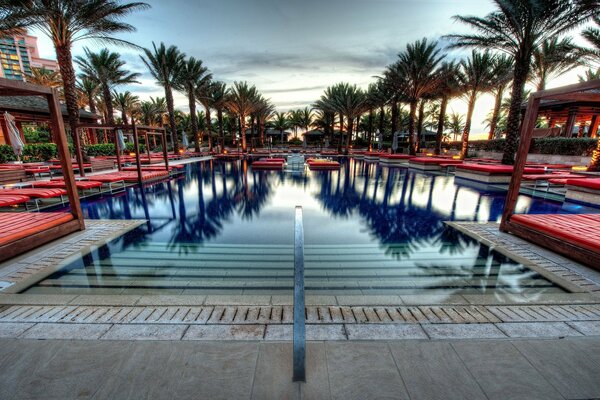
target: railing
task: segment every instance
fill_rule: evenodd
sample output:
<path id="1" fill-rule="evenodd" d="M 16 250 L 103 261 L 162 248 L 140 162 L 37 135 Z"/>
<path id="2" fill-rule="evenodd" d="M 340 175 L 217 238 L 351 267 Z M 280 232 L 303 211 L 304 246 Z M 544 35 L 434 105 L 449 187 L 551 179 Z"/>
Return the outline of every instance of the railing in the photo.
<path id="1" fill-rule="evenodd" d="M 295 211 L 295 220 L 294 261 L 294 311 L 293 315 L 294 319 L 293 332 L 293 381 L 306 381 L 305 374 L 306 343 L 305 338 L 305 307 L 304 284 L 304 238 L 303 231 L 302 210 L 302 206 L 296 206 Z"/>

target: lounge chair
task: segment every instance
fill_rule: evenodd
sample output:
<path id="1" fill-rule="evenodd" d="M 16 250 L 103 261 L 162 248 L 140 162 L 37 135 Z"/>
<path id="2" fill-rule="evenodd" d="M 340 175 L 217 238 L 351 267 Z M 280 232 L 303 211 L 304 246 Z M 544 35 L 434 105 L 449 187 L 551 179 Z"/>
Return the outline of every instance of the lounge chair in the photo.
<path id="1" fill-rule="evenodd" d="M 566 200 L 590 204 L 600 206 L 600 178 L 579 178 L 577 179 L 568 179 L 566 182 L 567 191 L 565 197 Z"/>
<path id="2" fill-rule="evenodd" d="M 515 167 L 508 165 L 482 164 L 463 164 L 456 166 L 456 178 L 466 179 L 484 183 L 499 183 L 506 184 L 510 182 Z M 526 167 L 524 171 L 525 174 L 542 174 L 547 171 L 543 168 L 538 168 Z"/>
<path id="3" fill-rule="evenodd" d="M 26 206 L 29 201 L 32 199 L 28 196 L 22 195 L 0 195 L 0 207 L 12 207 L 17 206 L 22 204 Z"/>

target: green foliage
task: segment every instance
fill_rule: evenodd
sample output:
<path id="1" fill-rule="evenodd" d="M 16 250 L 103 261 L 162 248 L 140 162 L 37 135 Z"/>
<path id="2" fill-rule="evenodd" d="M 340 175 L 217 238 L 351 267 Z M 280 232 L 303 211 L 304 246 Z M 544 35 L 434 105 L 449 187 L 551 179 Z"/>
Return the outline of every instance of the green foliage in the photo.
<path id="1" fill-rule="evenodd" d="M 302 139 L 298 138 L 293 138 L 288 141 L 289 146 L 290 145 L 302 145 L 303 143 Z"/>
<path id="2" fill-rule="evenodd" d="M 115 145 L 112 143 L 107 143 L 105 144 L 99 144 L 89 145 L 85 147 L 85 152 L 89 157 L 106 156 L 116 156 Z M 126 143 L 125 152 L 127 153 L 134 152 L 134 143 Z M 142 144 L 139 145 L 140 153 L 146 152 L 146 146 Z"/>
<path id="3" fill-rule="evenodd" d="M 26 144 L 23 149 L 22 158 L 23 162 L 37 162 L 48 161 L 51 159 L 56 158 L 58 154 L 56 145 L 52 143 L 38 143 L 34 144 Z"/>
<path id="4" fill-rule="evenodd" d="M 89 157 L 104 156 L 112 156 L 116 155 L 115 150 L 115 144 L 111 143 L 89 145 L 85 147 L 85 152 Z"/>
<path id="5" fill-rule="evenodd" d="M 14 153 L 12 147 L 9 145 L 3 144 L 5 145 L 0 145 L 0 163 L 4 163 L 17 160 L 17 158 Z"/>
<path id="6" fill-rule="evenodd" d="M 596 147 L 599 139 L 589 138 L 567 138 L 559 137 L 557 138 L 537 138 L 532 140 L 532 144 L 530 148 L 530 153 L 537 154 L 559 155 L 578 156 L 589 156 Z M 504 152 L 505 139 L 495 139 L 491 140 L 469 141 L 469 147 L 473 150 L 477 151 Z M 452 150 L 461 150 L 462 142 L 458 141 L 444 144 L 442 147 Z"/>
<path id="7" fill-rule="evenodd" d="M 23 127 L 23 134 L 26 142 L 31 144 L 38 143 L 48 143 L 52 142 L 51 133 L 46 129 L 38 127 L 37 129 L 32 127 Z"/>

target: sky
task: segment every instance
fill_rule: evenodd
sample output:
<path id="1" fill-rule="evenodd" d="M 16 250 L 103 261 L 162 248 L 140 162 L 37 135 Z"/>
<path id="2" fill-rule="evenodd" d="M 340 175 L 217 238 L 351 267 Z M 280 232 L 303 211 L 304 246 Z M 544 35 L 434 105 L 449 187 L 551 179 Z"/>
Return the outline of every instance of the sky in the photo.
<path id="1" fill-rule="evenodd" d="M 117 36 L 143 47 L 150 48 L 153 41 L 178 46 L 186 55 L 201 59 L 216 79 L 229 83 L 236 81 L 247 81 L 253 84 L 282 111 L 308 106 L 318 98 L 327 86 L 344 81 L 366 88 L 389 64 L 393 63 L 406 44 L 425 37 L 432 40 L 440 39 L 440 47 L 448 43 L 440 37 L 448 33 L 467 32 L 467 27 L 452 20 L 455 14 L 483 16 L 495 9 L 491 0 L 162 0 L 148 0 L 152 8 L 128 16 L 126 20 L 137 28 L 136 32 Z M 119 91 L 129 90 L 143 99 L 164 95 L 162 88 L 156 85 L 140 58 L 140 52 L 134 49 L 110 45 L 111 50 L 119 52 L 130 70 L 141 74 L 140 84 L 118 87 Z M 486 131 L 483 121 L 493 106 L 493 98 L 489 95 L 482 95 L 476 105 L 472 131 L 475 136 Z M 38 35 L 41 57 L 55 58 L 53 46 L 43 34 L 33 31 Z M 578 69 L 551 81 L 548 88 L 576 82 Z M 95 42 L 77 42 L 73 50 L 73 55 L 82 55 L 84 46 L 96 51 L 104 45 Z M 464 101 L 457 99 L 450 103 L 449 110 L 464 114 L 467 110 Z M 181 94 L 175 93 L 175 106 L 187 112 L 187 99 Z M 467 55 L 469 50 L 448 50 L 448 58 L 452 59 Z"/>

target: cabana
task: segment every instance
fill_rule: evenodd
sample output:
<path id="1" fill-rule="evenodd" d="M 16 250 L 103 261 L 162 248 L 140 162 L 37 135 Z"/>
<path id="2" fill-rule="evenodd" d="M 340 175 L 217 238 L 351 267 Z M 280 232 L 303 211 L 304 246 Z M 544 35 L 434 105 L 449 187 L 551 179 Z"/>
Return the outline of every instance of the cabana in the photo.
<path id="1" fill-rule="evenodd" d="M 65 184 L 65 189 L 70 205 L 70 211 L 66 212 L 0 212 L 0 262 L 52 241 L 58 238 L 77 231 L 86 229 L 75 183 L 63 120 L 56 90 L 42 86 L 28 83 L 0 78 L 0 96 L 39 96 L 47 102 L 49 117 L 53 140 L 57 146 L 58 154 L 63 171 Z M 31 196 L 22 195 L 18 191 L 12 196 L 19 201 Z"/>
<path id="2" fill-rule="evenodd" d="M 118 131 L 129 132 L 133 136 L 136 168 L 137 172 L 137 180 L 140 184 L 144 182 L 144 178 L 149 175 L 143 173 L 141 165 L 143 161 L 140 155 L 139 136 L 142 135 L 145 139 L 147 154 L 144 161 L 150 164 L 153 158 L 150 153 L 149 138 L 159 136 L 161 141 L 162 149 L 162 158 L 164 162 L 164 167 L 165 171 L 169 171 L 169 156 L 167 152 L 167 145 L 166 132 L 164 128 L 139 125 L 132 123 L 131 125 L 117 124 L 81 124 L 77 127 L 81 129 L 92 130 L 104 129 L 113 131 L 113 140 L 115 145 L 117 166 L 118 170 L 122 171 L 122 157 L 120 153 L 125 150 L 119 143 Z M 130 174 L 126 174 L 130 180 Z"/>
<path id="3" fill-rule="evenodd" d="M 529 98 L 527 108 L 522 125 L 518 151 L 514 168 L 514 174 L 510 184 L 500 225 L 500 230 L 504 232 L 510 232 L 526 240 L 550 249 L 565 256 L 598 269 L 600 257 L 600 214 L 556 215 L 539 214 L 535 215 L 514 214 L 515 208 L 523 177 L 532 136 L 538 117 L 541 103 L 572 101 L 584 102 L 598 106 L 600 102 L 600 79 L 587 82 L 533 93 Z M 567 184 L 573 180 L 567 179 Z"/>

